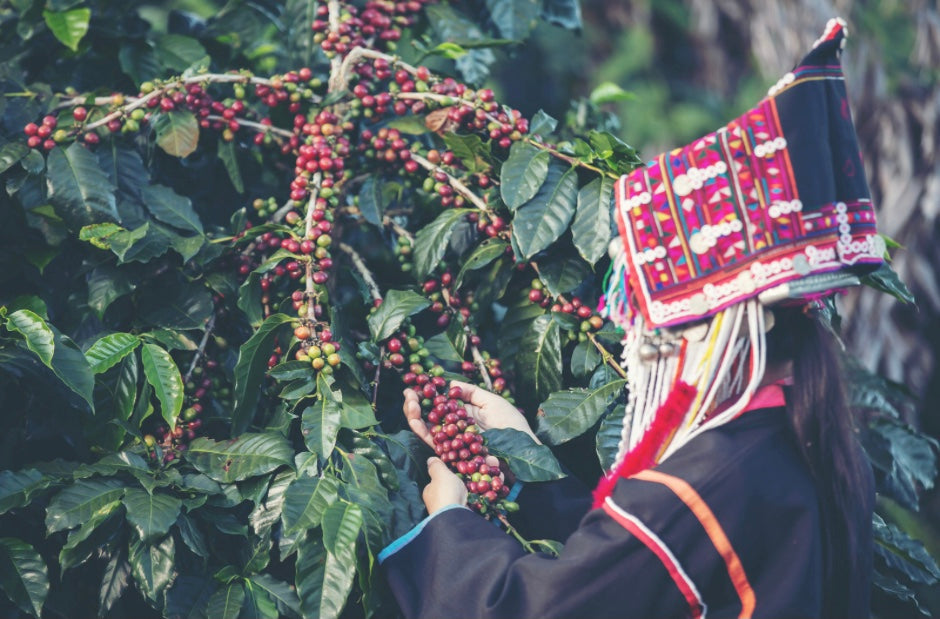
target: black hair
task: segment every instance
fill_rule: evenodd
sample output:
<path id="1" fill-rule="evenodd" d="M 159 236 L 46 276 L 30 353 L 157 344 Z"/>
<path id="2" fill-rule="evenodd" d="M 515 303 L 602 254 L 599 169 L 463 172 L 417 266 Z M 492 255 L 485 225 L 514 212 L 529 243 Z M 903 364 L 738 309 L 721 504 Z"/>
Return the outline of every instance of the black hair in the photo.
<path id="1" fill-rule="evenodd" d="M 850 609 L 848 591 L 870 579 L 871 558 L 864 555 L 868 545 L 861 542 L 871 535 L 872 488 L 871 471 L 858 442 L 854 418 L 849 404 L 842 363 L 841 344 L 827 326 L 807 312 L 805 307 L 774 308 L 775 325 L 767 335 L 768 363 L 793 362 L 793 385 L 787 389 L 786 402 L 791 431 L 798 449 L 813 475 L 819 495 L 823 527 L 825 575 L 824 616 L 854 616 L 860 609 Z"/>

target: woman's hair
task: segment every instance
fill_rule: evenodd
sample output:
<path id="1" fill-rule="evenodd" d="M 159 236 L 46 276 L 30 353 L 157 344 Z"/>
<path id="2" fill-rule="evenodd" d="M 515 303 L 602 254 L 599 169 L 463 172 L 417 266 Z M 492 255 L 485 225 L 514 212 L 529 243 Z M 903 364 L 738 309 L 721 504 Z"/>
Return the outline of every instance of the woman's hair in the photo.
<path id="1" fill-rule="evenodd" d="M 775 325 L 767 335 L 768 363 L 793 361 L 793 385 L 788 388 L 786 399 L 790 426 L 797 445 L 815 480 L 819 493 L 824 536 L 827 609 L 824 616 L 848 616 L 847 593 L 865 571 L 870 569 L 870 558 L 858 556 L 858 541 L 870 532 L 871 472 L 857 441 L 855 424 L 848 400 L 839 343 L 833 333 L 817 319 L 808 315 L 802 307 L 774 308 Z"/>

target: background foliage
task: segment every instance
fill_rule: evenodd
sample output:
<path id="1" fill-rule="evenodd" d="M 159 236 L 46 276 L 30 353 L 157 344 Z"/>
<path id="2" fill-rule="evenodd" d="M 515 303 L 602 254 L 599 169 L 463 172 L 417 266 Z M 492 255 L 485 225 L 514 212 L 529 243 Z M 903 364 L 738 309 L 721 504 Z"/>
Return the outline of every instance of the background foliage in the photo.
<path id="1" fill-rule="evenodd" d="M 578 474 L 592 482 L 616 445 L 621 376 L 610 359 L 620 339 L 591 309 L 605 269 L 612 179 L 640 162 L 629 142 L 669 144 L 709 130 L 758 96 L 767 80 L 745 65 L 727 71 L 741 77 L 730 99 L 695 88 L 687 63 L 694 55 L 695 3 L 665 2 L 644 9 L 656 28 L 643 28 L 641 2 L 627 33 L 605 31 L 619 3 L 520 0 L 388 5 L 387 14 L 414 17 L 412 26 L 392 20 L 362 43 L 377 53 L 344 89 L 339 66 L 309 24 L 328 19 L 326 3 L 312 0 L 153 3 L 135 9 L 114 1 L 16 0 L 0 8 L 0 237 L 0 396 L 7 428 L 0 439 L 0 610 L 4 615 L 199 616 L 391 616 L 397 612 L 377 573 L 374 557 L 383 546 L 422 517 L 419 487 L 424 451 L 401 426 L 400 391 L 409 374 L 460 376 L 504 392 L 538 420 L 538 435 Z M 923 544 L 937 553 L 936 532 L 915 512 L 936 478 L 937 442 L 917 430 L 916 408 L 907 389 L 858 368 L 852 378 L 882 499 L 874 525 L 878 542 L 876 601 L 883 616 L 935 611 L 938 568 Z M 494 433 L 487 441 L 520 477 L 538 479 L 557 474 L 557 462 L 511 433 Z M 346 124 L 329 145 L 331 160 L 342 159 L 348 174 L 310 174 L 298 185 L 298 149 L 316 127 Z M 127 108 L 152 88 L 172 97 L 178 75 L 221 104 L 204 117 L 185 99 L 134 114 Z M 58 117 L 53 148 L 29 149 L 22 129 L 49 114 Z M 306 219 L 316 210 L 324 212 L 323 252 L 301 251 L 300 241 L 316 241 Z M 383 52 L 431 68 L 426 76 L 381 63 Z M 564 41 L 603 63 L 586 72 Z M 311 362 L 313 341 L 327 360 L 329 344 L 340 345 L 332 361 Z M 553 87 L 577 71 L 569 97 Z M 494 103 L 484 84 L 524 116 Z M 102 119 L 112 110 L 120 112 L 112 132 Z M 83 136 L 93 123 L 102 123 L 95 140 Z M 386 93 L 389 105 L 366 101 Z"/>

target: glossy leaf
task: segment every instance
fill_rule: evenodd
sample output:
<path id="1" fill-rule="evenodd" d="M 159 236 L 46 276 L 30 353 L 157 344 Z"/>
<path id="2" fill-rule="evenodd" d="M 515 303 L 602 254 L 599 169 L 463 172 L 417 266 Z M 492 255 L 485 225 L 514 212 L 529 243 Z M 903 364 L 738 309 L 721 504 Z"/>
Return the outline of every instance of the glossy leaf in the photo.
<path id="1" fill-rule="evenodd" d="M 285 502 L 287 489 L 297 476 L 296 472 L 290 469 L 286 469 L 276 473 L 268 487 L 264 499 L 258 502 L 249 516 L 249 521 L 255 533 L 261 535 L 272 528 L 281 519 Z"/>
<path id="2" fill-rule="evenodd" d="M 198 438 L 191 443 L 186 453 L 187 460 L 200 471 L 214 480 L 223 483 L 228 483 L 245 480 L 251 477 L 268 473 L 284 465 L 291 465 L 294 453 L 287 440 L 281 435 L 274 433 L 264 434 L 243 434 L 237 439 L 229 441 L 217 441 L 204 437 Z"/>
<path id="3" fill-rule="evenodd" d="M 886 522 L 877 514 L 873 514 L 873 523 L 875 555 L 881 558 L 891 568 L 897 570 L 916 583 L 932 585 L 940 581 L 940 569 L 935 560 L 926 550 L 922 542 L 914 539 L 895 525 Z"/>
<path id="4" fill-rule="evenodd" d="M 576 30 L 580 29 L 582 25 L 580 3 L 578 0 L 544 0 L 542 6 L 542 18 L 553 24 L 567 29 Z"/>
<path id="5" fill-rule="evenodd" d="M 83 563 L 100 551 L 107 549 L 116 536 L 123 523 L 120 501 L 114 501 L 96 511 L 94 515 L 77 529 L 70 532 L 66 543 L 59 553 L 59 564 L 63 571 Z"/>
<path id="6" fill-rule="evenodd" d="M 204 232 L 202 223 L 198 215 L 195 211 L 189 198 L 176 193 L 173 189 L 162 185 L 151 185 L 143 189 L 142 194 L 143 201 L 152 215 L 158 220 L 184 231 L 196 233 L 200 235 Z"/>
<path id="7" fill-rule="evenodd" d="M 602 361 L 602 358 L 595 345 L 589 339 L 579 343 L 572 351 L 570 365 L 572 374 L 576 377 L 583 378 L 591 374 Z"/>
<path id="8" fill-rule="evenodd" d="M 166 534 L 178 518 L 182 504 L 181 500 L 168 494 L 157 491 L 151 493 L 137 488 L 128 488 L 123 498 L 123 503 L 127 511 L 127 519 L 135 529 L 141 541 L 148 542 Z"/>
<path id="9" fill-rule="evenodd" d="M 128 584 L 131 572 L 131 567 L 128 561 L 126 548 L 121 545 L 114 553 L 105 568 L 98 597 L 99 601 L 99 609 L 98 616 L 103 617 L 109 612 L 115 601 L 121 597 Z"/>
<path id="10" fill-rule="evenodd" d="M 235 404 L 232 413 L 232 434 L 237 435 L 245 431 L 253 420 L 262 382 L 264 378 L 268 360 L 274 348 L 279 328 L 292 321 L 291 317 L 284 314 L 273 314 L 265 320 L 257 331 L 241 346 L 234 372 L 235 378 Z"/>
<path id="11" fill-rule="evenodd" d="M 540 279 L 545 285 L 551 295 L 556 296 L 568 293 L 574 290 L 592 275 L 592 268 L 577 256 L 567 252 L 559 252 L 540 263 Z"/>
<path id="12" fill-rule="evenodd" d="M 518 141 L 511 146 L 509 156 L 502 165 L 500 173 L 500 193 L 503 201 L 511 210 L 515 210 L 533 198 L 547 178 L 551 156 L 548 151 L 523 141 Z"/>
<path id="13" fill-rule="evenodd" d="M 47 161 L 47 179 L 49 199 L 58 215 L 71 227 L 75 229 L 85 225 L 107 221 L 115 221 L 119 219 L 114 194 L 114 187 L 100 167 L 94 154 L 76 142 L 66 148 L 55 148 L 49 153 Z"/>
<path id="14" fill-rule="evenodd" d="M 46 24 L 57 40 L 73 51 L 77 51 L 79 44 L 88 32 L 91 14 L 91 10 L 83 7 L 65 11 L 43 11 L 42 15 Z"/>
<path id="15" fill-rule="evenodd" d="M 556 128 L 558 121 L 543 110 L 539 109 L 532 118 L 530 124 L 530 133 L 534 135 L 541 135 L 543 136 L 551 134 Z"/>
<path id="16" fill-rule="evenodd" d="M 600 418 L 614 399 L 621 393 L 626 384 L 626 380 L 617 380 L 595 389 L 571 389 L 554 393 L 540 406 L 536 433 L 542 441 L 552 445 L 561 444 L 588 431 Z"/>
<path id="17" fill-rule="evenodd" d="M 138 295 L 137 302 L 140 309 L 140 319 L 148 324 L 169 329 L 199 329 L 204 327 L 205 323 L 212 314 L 214 306 L 211 292 L 201 284 L 174 282 L 167 285 L 154 285 L 142 287 Z"/>
<path id="18" fill-rule="evenodd" d="M 174 565 L 175 551 L 174 540 L 172 536 L 168 536 L 161 541 L 151 544 L 135 540 L 131 542 L 129 549 L 129 562 L 132 568 L 132 573 L 140 591 L 148 599 L 156 601 L 172 580 L 175 573 Z"/>
<path id="19" fill-rule="evenodd" d="M 146 379 L 151 386 L 160 403 L 161 413 L 164 420 L 171 429 L 175 427 L 177 418 L 182 408 L 184 396 L 182 379 L 179 369 L 168 352 L 157 344 L 146 342 L 141 349 L 141 359 Z"/>
<path id="20" fill-rule="evenodd" d="M 534 0 L 487 0 L 486 5 L 491 17 L 501 36 L 507 39 L 521 40 L 528 36 L 535 24 L 539 13 L 541 2 Z"/>
<path id="21" fill-rule="evenodd" d="M 565 476 L 558 461 L 547 446 L 538 444 L 526 433 L 518 430 L 507 428 L 487 430 L 484 434 L 487 446 L 491 454 L 506 460 L 510 469 L 519 480 L 525 482 L 538 482 L 559 479 Z"/>
<path id="22" fill-rule="evenodd" d="M 456 279 L 455 287 L 459 289 L 463 282 L 465 276 L 471 271 L 480 269 L 491 263 L 498 258 L 505 255 L 507 244 L 502 239 L 489 239 L 482 243 L 474 250 L 463 264 Z"/>
<path id="23" fill-rule="evenodd" d="M 309 541 L 299 546 L 296 567 L 296 583 L 302 614 L 307 617 L 317 617 L 321 619 L 335 619 L 339 617 L 346 602 L 347 596 L 353 585 L 356 569 L 354 556 L 338 557 L 328 552 L 319 541 Z"/>
<path id="24" fill-rule="evenodd" d="M 552 160 L 549 165 L 548 177 L 532 199 L 519 207 L 513 220 L 513 240 L 523 259 L 529 259 L 552 244 L 567 228 L 575 212 L 578 188 L 576 168 Z"/>
<path id="25" fill-rule="evenodd" d="M 12 509 L 26 505 L 31 501 L 33 496 L 56 482 L 52 477 L 44 475 L 36 469 L 27 469 L 19 471 L 0 470 L 0 515 Z"/>
<path id="26" fill-rule="evenodd" d="M 277 579 L 268 574 L 254 574 L 249 577 L 249 581 L 252 587 L 263 591 L 269 598 L 273 600 L 277 608 L 278 612 L 287 617 L 295 618 L 301 616 L 300 601 L 295 590 L 290 587 L 287 583 Z"/>
<path id="27" fill-rule="evenodd" d="M 0 586 L 9 598 L 26 614 L 40 617 L 49 589 L 49 584 L 47 567 L 39 553 L 30 545 L 17 538 L 4 537 L 0 539 Z"/>
<path id="28" fill-rule="evenodd" d="M 469 172 L 479 172 L 486 168 L 486 160 L 489 152 L 487 147 L 479 136 L 475 134 L 467 134 L 445 133 L 442 137 L 447 147 L 465 167 Z"/>
<path id="29" fill-rule="evenodd" d="M 624 419 L 624 411 L 622 407 L 613 407 L 601 420 L 595 438 L 595 451 L 602 470 L 607 471 L 613 467 L 619 447 Z"/>
<path id="30" fill-rule="evenodd" d="M 200 557 L 208 558 L 211 554 L 205 535 L 198 527 L 194 519 L 185 514 L 180 514 L 175 524 L 180 534 L 180 538 L 187 547 L 196 555 Z"/>
<path id="31" fill-rule="evenodd" d="M 445 253 L 456 224 L 462 220 L 472 210 L 468 209 L 447 209 L 439 215 L 436 219 L 419 230 L 415 236 L 413 255 L 416 275 L 419 279 L 427 277 L 439 264 Z"/>
<path id="32" fill-rule="evenodd" d="M 546 310 L 531 302 L 526 298 L 510 306 L 500 326 L 498 342 L 500 356 L 505 359 L 518 361 L 518 355 L 522 340 L 534 321 L 539 317 L 546 314 Z"/>
<path id="33" fill-rule="evenodd" d="M 876 270 L 861 279 L 864 284 L 881 291 L 889 294 L 904 303 L 911 304 L 915 304 L 916 300 L 906 284 L 900 278 L 896 271 L 886 262 Z"/>
<path id="34" fill-rule="evenodd" d="M 324 374 L 318 374 L 317 379 L 317 402 L 303 411 L 301 419 L 301 425 L 304 441 L 310 451 L 317 454 L 324 459 L 332 453 L 336 442 L 337 435 L 342 423 L 342 394 L 334 391 L 324 378 Z"/>
<path id="35" fill-rule="evenodd" d="M 20 309 L 7 316 L 6 329 L 17 332 L 24 336 L 27 347 L 40 359 L 44 365 L 51 368 L 53 356 L 55 349 L 55 337 L 53 332 L 43 319 L 32 311 L 25 309 Z"/>
<path id="36" fill-rule="evenodd" d="M 153 121 L 153 127 L 157 137 L 156 141 L 158 146 L 171 156 L 180 157 L 186 157 L 194 151 L 198 145 L 199 137 L 199 125 L 194 115 L 190 111 L 182 110 L 156 115 Z"/>
<path id="37" fill-rule="evenodd" d="M 430 306 L 430 300 L 412 291 L 392 289 L 387 292 L 382 304 L 368 317 L 368 325 L 374 341 L 384 340 L 396 332 L 406 318 L 413 315 Z"/>
<path id="38" fill-rule="evenodd" d="M 207 613 L 208 617 L 223 619 L 237 619 L 240 615 L 241 609 L 245 599 L 245 592 L 243 584 L 239 581 L 235 581 L 218 589 L 209 599 L 207 609 Z"/>
<path id="39" fill-rule="evenodd" d="M 338 481 L 335 477 L 325 475 L 318 478 L 301 476 L 292 482 L 286 491 L 282 516 L 286 533 L 292 533 L 299 532 L 319 526 L 323 515 L 329 505 L 335 503 L 337 499 Z"/>
<path id="40" fill-rule="evenodd" d="M 576 213 L 571 227 L 574 244 L 584 260 L 593 265 L 606 253 L 611 232 L 611 220 L 614 180 L 606 176 L 602 176 L 585 185 L 578 193 Z"/>
<path id="41" fill-rule="evenodd" d="M 112 367 L 137 348 L 140 344 L 140 340 L 137 336 L 127 333 L 113 333 L 97 340 L 84 354 L 94 374 L 99 374 Z"/>
<path id="42" fill-rule="evenodd" d="M 562 385 L 562 370 L 561 345 L 559 324 L 549 315 L 542 315 L 535 319 L 528 329 L 521 341 L 517 367 L 521 373 L 520 380 L 521 389 L 539 399 L 546 397 L 547 395 L 560 389 Z"/>
<path id="43" fill-rule="evenodd" d="M 363 183 L 359 193 L 359 209 L 365 219 L 370 223 L 377 226 L 381 226 L 384 212 L 388 205 L 383 189 L 383 185 L 374 177 L 369 177 Z"/>
<path id="44" fill-rule="evenodd" d="M 125 484 L 118 479 L 110 478 L 95 478 L 87 480 L 80 480 L 56 494 L 49 504 L 46 511 L 46 526 L 49 533 L 73 528 L 89 520 L 101 509 L 122 498 L 125 491 Z"/>
<path id="45" fill-rule="evenodd" d="M 357 504 L 341 502 L 334 502 L 323 513 L 321 524 L 324 544 L 329 553 L 339 556 L 349 555 L 355 543 L 363 524 L 363 515 L 362 510 Z"/>
<path id="46" fill-rule="evenodd" d="M 0 175 L 33 151 L 23 142 L 9 142 L 0 147 Z"/>

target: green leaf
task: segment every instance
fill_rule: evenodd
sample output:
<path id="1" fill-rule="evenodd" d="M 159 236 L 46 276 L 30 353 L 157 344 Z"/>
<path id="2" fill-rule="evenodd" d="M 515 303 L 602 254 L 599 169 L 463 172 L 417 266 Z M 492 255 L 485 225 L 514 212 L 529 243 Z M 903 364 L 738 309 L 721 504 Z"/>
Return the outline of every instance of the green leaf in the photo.
<path id="1" fill-rule="evenodd" d="M 461 221 L 466 214 L 470 213 L 472 209 L 447 209 L 438 216 L 434 221 L 420 229 L 415 235 L 414 250 L 414 260 L 416 276 L 420 279 L 427 277 L 438 266 L 446 251 L 451 236 L 457 223 Z"/>
<path id="2" fill-rule="evenodd" d="M 64 45 L 73 51 L 77 51 L 79 44 L 88 31 L 91 14 L 91 10 L 87 8 L 78 8 L 72 10 L 59 12 L 49 11 L 43 11 L 43 18 L 46 24 L 55 37 Z"/>
<path id="3" fill-rule="evenodd" d="M 137 336 L 126 333 L 113 333 L 97 340 L 84 354 L 94 374 L 99 374 L 112 367 L 137 348 L 140 344 L 140 340 Z"/>
<path id="4" fill-rule="evenodd" d="M 131 567 L 127 559 L 127 551 L 122 545 L 112 556 L 105 568 L 99 593 L 99 617 L 106 616 L 116 600 L 120 598 L 127 586 L 131 572 Z"/>
<path id="5" fill-rule="evenodd" d="M 582 26 L 581 11 L 579 0 L 543 0 L 542 9 L 542 18 L 548 22 L 566 29 L 573 30 L 580 30 Z"/>
<path id="6" fill-rule="evenodd" d="M 172 580 L 175 573 L 174 567 L 175 547 L 173 536 L 168 536 L 158 543 L 150 544 L 135 540 L 131 542 L 129 550 L 129 559 L 132 569 L 132 573 L 140 591 L 148 599 L 154 601 L 158 600 L 162 592 Z"/>
<path id="7" fill-rule="evenodd" d="M 606 253 L 611 234 L 610 229 L 614 180 L 605 175 L 590 182 L 579 191 L 577 201 L 577 209 L 572 226 L 573 241 L 581 256 L 589 263 L 593 265 Z"/>
<path id="8" fill-rule="evenodd" d="M 362 509 L 356 504 L 341 502 L 335 502 L 328 507 L 322 517 L 321 526 L 323 533 L 323 540 L 328 552 L 340 556 L 348 554 L 354 546 L 363 524 L 363 516 Z"/>
<path id="9" fill-rule="evenodd" d="M 375 412 L 370 401 L 357 389 L 353 388 L 345 390 L 342 394 L 342 405 L 341 428 L 358 429 L 365 428 L 377 425 L 378 421 L 375 416 Z"/>
<path id="10" fill-rule="evenodd" d="M 456 363 L 461 363 L 464 359 L 464 350 L 458 350 L 445 331 L 425 340 L 424 346 L 430 353 L 435 358 L 441 361 Z"/>
<path id="11" fill-rule="evenodd" d="M 342 397 L 341 393 L 334 392 L 322 374 L 317 375 L 317 387 L 318 401 L 313 405 L 306 408 L 302 413 L 301 426 L 305 443 L 310 451 L 317 454 L 323 459 L 328 458 L 333 451 L 342 419 Z"/>
<path id="12" fill-rule="evenodd" d="M 577 196 L 577 172 L 575 168 L 553 160 L 549 165 L 548 177 L 531 200 L 519 207 L 513 220 L 513 239 L 523 258 L 528 259 L 549 246 L 565 231 L 575 211 Z"/>
<path id="13" fill-rule="evenodd" d="M 12 509 L 28 505 L 35 494 L 47 488 L 54 483 L 54 479 L 44 475 L 36 469 L 27 469 L 19 471 L 0 470 L 0 515 Z"/>
<path id="14" fill-rule="evenodd" d="M 99 166 L 96 156 L 76 142 L 67 148 L 57 148 L 50 151 L 47 163 L 48 168 L 47 173 L 48 195 L 56 213 L 72 228 L 79 228 L 84 225 L 105 221 L 115 221 L 119 219 L 114 196 L 114 187 Z"/>
<path id="15" fill-rule="evenodd" d="M 547 113 L 540 109 L 532 118 L 529 129 L 531 135 L 547 135 L 552 133 L 556 128 L 558 121 Z"/>
<path id="16" fill-rule="evenodd" d="M 175 524 L 180 533 L 180 537 L 186 546 L 195 554 L 201 557 L 208 558 L 211 554 L 207 543 L 205 537 L 192 518 L 184 514 L 180 514 Z"/>
<path id="17" fill-rule="evenodd" d="M 595 87 L 589 96 L 590 102 L 596 105 L 625 101 L 635 100 L 637 96 L 632 93 L 625 90 L 618 85 L 609 81 L 605 81 Z"/>
<path id="18" fill-rule="evenodd" d="M 388 205 L 382 183 L 372 175 L 363 182 L 359 195 L 359 209 L 365 219 L 370 223 L 377 226 L 381 226 L 384 212 Z"/>
<path id="19" fill-rule="evenodd" d="M 572 352 L 570 365 L 572 374 L 578 378 L 584 378 L 591 374 L 602 360 L 602 358 L 595 345 L 587 339 L 577 345 Z"/>
<path id="20" fill-rule="evenodd" d="M 176 419 L 182 408 L 184 398 L 183 383 L 179 369 L 168 352 L 158 344 L 145 342 L 141 350 L 141 358 L 146 379 L 153 389 L 160 403 L 162 417 L 171 429 L 175 428 Z"/>
<path id="21" fill-rule="evenodd" d="M 489 67 L 496 59 L 491 49 L 469 49 L 469 45 L 482 40 L 486 38 L 478 25 L 450 5 L 444 4 L 433 4 L 425 7 L 425 13 L 437 36 L 435 40 L 454 43 L 460 47 L 470 50 L 465 54 L 460 55 L 456 60 L 457 69 L 466 81 L 472 84 L 481 84 L 489 74 Z"/>
<path id="22" fill-rule="evenodd" d="M 194 152 L 198 145 L 199 137 L 199 125 L 194 115 L 190 111 L 182 110 L 156 115 L 152 124 L 157 136 L 157 145 L 167 153 L 172 156 L 183 158 Z"/>
<path id="23" fill-rule="evenodd" d="M 578 257 L 568 252 L 555 252 L 548 259 L 540 262 L 540 279 L 545 285 L 551 295 L 556 296 L 570 292 L 592 276 L 592 271 L 590 266 Z"/>
<path id="24" fill-rule="evenodd" d="M 406 318 L 415 314 L 430 306 L 430 301 L 417 293 L 406 290 L 393 290 L 387 292 L 382 303 L 368 318 L 369 328 L 374 341 L 378 342 L 387 338 L 396 332 Z"/>
<path id="25" fill-rule="evenodd" d="M 167 34 L 159 37 L 156 41 L 155 50 L 158 58 L 163 65 L 177 72 L 183 72 L 206 57 L 207 53 L 204 47 L 194 38 L 176 34 Z"/>
<path id="26" fill-rule="evenodd" d="M 209 599 L 218 588 L 218 582 L 209 576 L 180 574 L 174 581 L 172 587 L 167 591 L 166 598 L 165 616 L 177 619 L 203 619 L 207 617 L 206 611 Z"/>
<path id="27" fill-rule="evenodd" d="M 602 470 L 607 471 L 613 468 L 621 439 L 624 415 L 622 408 L 614 407 L 602 418 L 595 437 L 595 450 Z"/>
<path id="28" fill-rule="evenodd" d="M 338 557 L 327 551 L 320 542 L 308 539 L 307 543 L 299 545 L 295 580 L 302 613 L 305 617 L 317 617 L 321 619 L 335 619 L 339 617 L 346 602 L 347 596 L 352 587 L 356 571 L 355 556 Z"/>
<path id="29" fill-rule="evenodd" d="M 626 380 L 615 380 L 596 389 L 571 389 L 553 393 L 540 407 L 536 432 L 540 439 L 551 445 L 558 445 L 586 432 L 597 422 L 607 409 L 609 405 L 621 392 L 626 384 Z"/>
<path id="30" fill-rule="evenodd" d="M 136 199 L 140 198 L 141 190 L 150 184 L 150 174 L 141 157 L 136 149 L 119 141 L 115 140 L 107 147 L 99 146 L 96 152 L 100 166 L 107 174 L 112 185 L 116 186 L 118 190 Z M 127 226 L 134 227 L 143 222 L 128 223 L 122 216 L 122 222 Z"/>
<path id="31" fill-rule="evenodd" d="M 52 499 L 46 511 L 46 524 L 49 534 L 59 531 L 72 528 L 89 520 L 102 508 L 120 500 L 125 491 L 125 484 L 118 479 L 108 478 L 98 478 L 87 480 L 80 480 L 61 491 Z"/>
<path id="32" fill-rule="evenodd" d="M 154 326 L 180 330 L 193 329 L 202 329 L 214 310 L 214 305 L 211 292 L 199 283 L 189 283 L 170 281 L 160 285 L 153 284 L 143 287 L 136 297 L 141 321 Z"/>
<path id="33" fill-rule="evenodd" d="M 534 0 L 487 0 L 486 5 L 493 22 L 496 26 L 501 37 L 520 41 L 527 37 L 534 26 L 539 15 L 541 2 Z"/>
<path id="34" fill-rule="evenodd" d="M 276 603 L 277 610 L 281 615 L 293 618 L 300 617 L 301 613 L 300 605 L 300 601 L 295 590 L 285 582 L 279 580 L 268 574 L 254 574 L 249 577 L 250 586 L 261 590 Z"/>
<path id="35" fill-rule="evenodd" d="M 28 349 L 36 355 L 44 365 L 51 368 L 55 347 L 55 337 L 52 330 L 41 317 L 32 311 L 23 308 L 12 313 L 7 317 L 6 328 L 11 331 L 17 332 L 23 335 Z"/>
<path id="36" fill-rule="evenodd" d="M 459 272 L 454 286 L 459 289 L 463 282 L 464 277 L 471 271 L 480 269 L 484 267 L 505 254 L 507 243 L 501 239 L 496 238 L 492 239 L 488 239 L 479 245 L 471 254 L 464 263 Z"/>
<path id="37" fill-rule="evenodd" d="M 520 348 L 520 343 L 535 319 L 546 314 L 546 310 L 535 304 L 530 302 L 527 297 L 523 297 L 520 301 L 510 306 L 500 326 L 498 341 L 499 356 L 506 360 L 517 361 Z"/>
<path id="38" fill-rule="evenodd" d="M 40 617 L 49 589 L 49 585 L 47 568 L 42 558 L 32 546 L 17 538 L 0 538 L 0 586 L 10 599 L 26 614 Z"/>
<path id="39" fill-rule="evenodd" d="M 286 492 L 282 516 L 286 533 L 298 533 L 319 526 L 323 515 L 328 506 L 336 502 L 339 483 L 336 478 L 326 474 L 319 478 L 302 476 L 291 482 Z"/>
<path id="40" fill-rule="evenodd" d="M 156 219 L 181 230 L 194 232 L 200 235 L 204 233 L 203 226 L 188 197 L 179 195 L 171 188 L 161 185 L 146 186 L 142 191 L 142 196 L 144 203 L 150 212 Z"/>
<path id="41" fill-rule="evenodd" d="M 869 424 L 870 431 L 866 433 L 865 447 L 873 466 L 884 472 L 883 485 L 879 490 L 895 498 L 912 510 L 918 509 L 920 490 L 932 488 L 937 474 L 939 448 L 936 440 L 915 430 L 898 420 L 883 417 Z"/>
<path id="42" fill-rule="evenodd" d="M 520 390 L 533 395 L 536 399 L 541 399 L 551 393 L 560 389 L 562 385 L 562 371 L 561 346 L 559 324 L 549 315 L 542 315 L 535 319 L 522 338 L 517 366 L 519 370 Z"/>
<path id="43" fill-rule="evenodd" d="M 894 524 L 887 523 L 877 514 L 873 514 L 874 551 L 876 556 L 881 558 L 889 567 L 902 573 L 914 582 L 923 584 L 932 585 L 940 581 L 940 568 L 925 548 L 922 542 L 914 539 Z"/>
<path id="44" fill-rule="evenodd" d="M 234 142 L 228 142 L 220 139 L 218 146 L 217 153 L 227 172 L 234 188 L 239 194 L 243 194 L 245 191 L 244 181 L 240 169 Z"/>
<path id="45" fill-rule="evenodd" d="M 474 173 L 482 171 L 487 168 L 486 160 L 489 155 L 489 149 L 479 136 L 475 134 L 459 134 L 448 132 L 442 136 L 447 148 L 452 151 L 457 159 L 462 162 L 467 170 Z"/>
<path id="46" fill-rule="evenodd" d="M 255 414 L 255 407 L 258 400 L 268 361 L 273 350 L 280 327 L 291 322 L 292 318 L 284 314 L 273 314 L 264 321 L 260 327 L 240 349 L 234 372 L 235 380 L 235 404 L 232 413 L 232 434 L 237 435 L 243 432 L 250 426 Z"/>
<path id="47" fill-rule="evenodd" d="M 451 60 L 455 60 L 467 54 L 468 50 L 456 43 L 448 41 L 445 41 L 432 48 L 426 52 L 430 55 L 438 55 Z"/>
<path id="48" fill-rule="evenodd" d="M 88 294 L 88 304 L 95 312 L 99 318 L 103 316 L 105 311 L 115 300 L 133 291 L 139 283 L 130 276 L 127 271 L 114 265 L 103 264 L 92 270 L 87 276 Z"/>
<path id="49" fill-rule="evenodd" d="M 137 488 L 128 488 L 123 499 L 127 512 L 127 519 L 134 527 L 140 539 L 146 543 L 166 534 L 177 519 L 182 505 L 182 500 L 164 493 L 156 492 L 151 493 Z"/>
<path id="50" fill-rule="evenodd" d="M 916 304 L 916 299 L 894 269 L 888 263 L 884 263 L 878 269 L 862 278 L 863 284 L 891 295 L 903 303 L 910 304 Z"/>
<path id="51" fill-rule="evenodd" d="M 207 616 L 212 618 L 229 619 L 238 619 L 243 604 L 245 599 L 245 590 L 241 581 L 234 581 L 226 586 L 219 588 L 209 599 L 207 609 Z"/>
<path id="52" fill-rule="evenodd" d="M 69 533 L 68 540 L 59 553 L 59 563 L 63 571 L 84 563 L 94 554 L 109 547 L 123 524 L 123 519 L 120 514 L 121 506 L 120 501 L 114 501 L 96 511 L 94 515 L 79 528 Z"/>
<path id="53" fill-rule="evenodd" d="M 268 473 L 284 465 L 290 465 L 293 461 L 294 452 L 287 440 L 283 436 L 273 433 L 263 434 L 244 434 L 237 439 L 228 441 L 217 441 L 203 437 L 194 440 L 186 452 L 186 459 L 201 472 L 216 481 L 223 483 L 229 483 Z"/>
<path id="54" fill-rule="evenodd" d="M 519 480 L 525 482 L 535 482 L 559 479 L 565 476 L 559 463 L 548 447 L 537 444 L 528 433 L 508 428 L 494 429 L 486 430 L 485 435 L 487 448 L 491 454 L 506 460 L 510 469 Z"/>
<path id="55" fill-rule="evenodd" d="M 509 156 L 502 165 L 500 175 L 500 193 L 504 202 L 511 210 L 515 210 L 533 198 L 547 178 L 551 156 L 549 152 L 524 141 L 518 141 L 511 146 Z"/>
<path id="56" fill-rule="evenodd" d="M 611 133 L 591 130 L 588 138 L 595 155 L 601 159 L 609 170 L 618 175 L 625 174 L 644 164 L 635 149 Z"/>
<path id="57" fill-rule="evenodd" d="M 23 142 L 9 142 L 0 147 L 0 175 L 32 152 L 32 150 Z"/>

